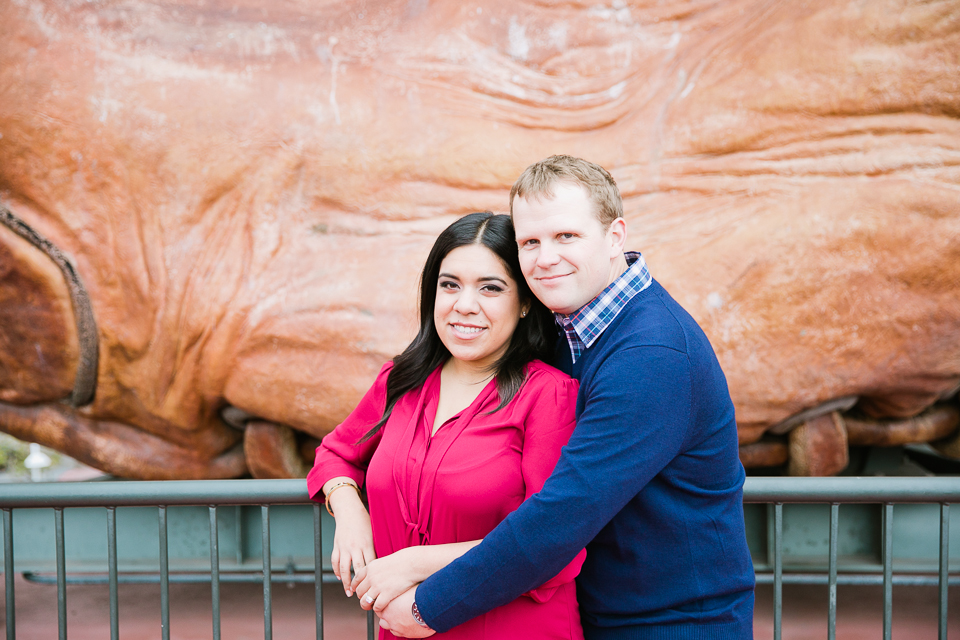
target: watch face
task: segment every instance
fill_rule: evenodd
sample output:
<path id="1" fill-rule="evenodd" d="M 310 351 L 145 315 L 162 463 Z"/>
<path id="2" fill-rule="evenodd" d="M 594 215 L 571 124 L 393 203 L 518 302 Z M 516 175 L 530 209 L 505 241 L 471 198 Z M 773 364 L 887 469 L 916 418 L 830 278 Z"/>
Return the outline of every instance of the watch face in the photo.
<path id="1" fill-rule="evenodd" d="M 421 626 L 425 628 L 429 628 L 421 616 L 418 607 L 415 601 L 412 605 L 412 614 L 416 622 Z"/>

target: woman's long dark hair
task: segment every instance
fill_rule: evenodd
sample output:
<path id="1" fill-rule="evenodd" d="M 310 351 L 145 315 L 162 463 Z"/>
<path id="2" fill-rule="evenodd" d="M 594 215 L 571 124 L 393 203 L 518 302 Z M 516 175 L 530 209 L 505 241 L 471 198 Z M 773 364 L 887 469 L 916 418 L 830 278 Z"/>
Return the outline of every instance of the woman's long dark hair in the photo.
<path id="1" fill-rule="evenodd" d="M 515 235 L 510 217 L 486 212 L 468 214 L 451 224 L 438 237 L 424 265 L 420 285 L 420 320 L 418 334 L 406 349 L 394 359 L 394 366 L 388 375 L 385 411 L 380 420 L 364 436 L 361 442 L 375 435 L 387 421 L 396 403 L 404 394 L 423 385 L 429 375 L 451 356 L 439 337 L 434 321 L 435 301 L 441 263 L 450 252 L 462 246 L 479 244 L 489 249 L 500 259 L 510 276 L 516 283 L 521 305 L 529 303 L 529 312 L 519 322 L 502 357 L 493 365 L 500 403 L 494 412 L 506 406 L 518 392 L 526 378 L 525 367 L 531 360 L 545 357 L 552 352 L 557 334 L 552 314 L 531 292 L 521 272 Z"/>

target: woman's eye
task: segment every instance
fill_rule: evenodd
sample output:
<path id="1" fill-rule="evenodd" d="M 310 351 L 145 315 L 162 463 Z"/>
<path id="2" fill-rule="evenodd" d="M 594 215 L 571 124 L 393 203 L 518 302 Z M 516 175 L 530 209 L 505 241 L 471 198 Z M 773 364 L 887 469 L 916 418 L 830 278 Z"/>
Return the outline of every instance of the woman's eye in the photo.
<path id="1" fill-rule="evenodd" d="M 447 290 L 453 290 L 457 288 L 457 283 L 450 281 L 441 281 L 438 285 L 440 289 Z"/>
<path id="2" fill-rule="evenodd" d="M 489 293 L 501 293 L 504 289 L 496 285 L 486 285 L 480 290 Z"/>

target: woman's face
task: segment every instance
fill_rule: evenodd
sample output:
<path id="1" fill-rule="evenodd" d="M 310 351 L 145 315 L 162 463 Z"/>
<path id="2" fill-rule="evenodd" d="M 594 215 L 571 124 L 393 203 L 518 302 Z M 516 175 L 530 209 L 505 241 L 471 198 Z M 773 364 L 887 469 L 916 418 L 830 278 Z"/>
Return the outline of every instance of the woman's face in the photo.
<path id="1" fill-rule="evenodd" d="M 437 285 L 434 314 L 436 329 L 442 342 L 457 360 L 481 368 L 487 368 L 499 359 L 506 350 L 523 310 L 516 283 L 500 260 L 491 250 L 479 243 L 455 248 L 442 261 Z"/>

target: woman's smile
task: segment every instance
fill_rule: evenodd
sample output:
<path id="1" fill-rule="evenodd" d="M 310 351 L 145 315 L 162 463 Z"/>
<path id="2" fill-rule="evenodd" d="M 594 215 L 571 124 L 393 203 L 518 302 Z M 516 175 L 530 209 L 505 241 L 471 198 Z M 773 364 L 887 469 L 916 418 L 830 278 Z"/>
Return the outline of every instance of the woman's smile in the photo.
<path id="1" fill-rule="evenodd" d="M 485 330 L 485 327 L 466 325 L 455 323 L 451 323 L 451 326 L 457 334 L 467 334 L 463 337 L 470 338 L 476 337 L 480 332 Z"/>

